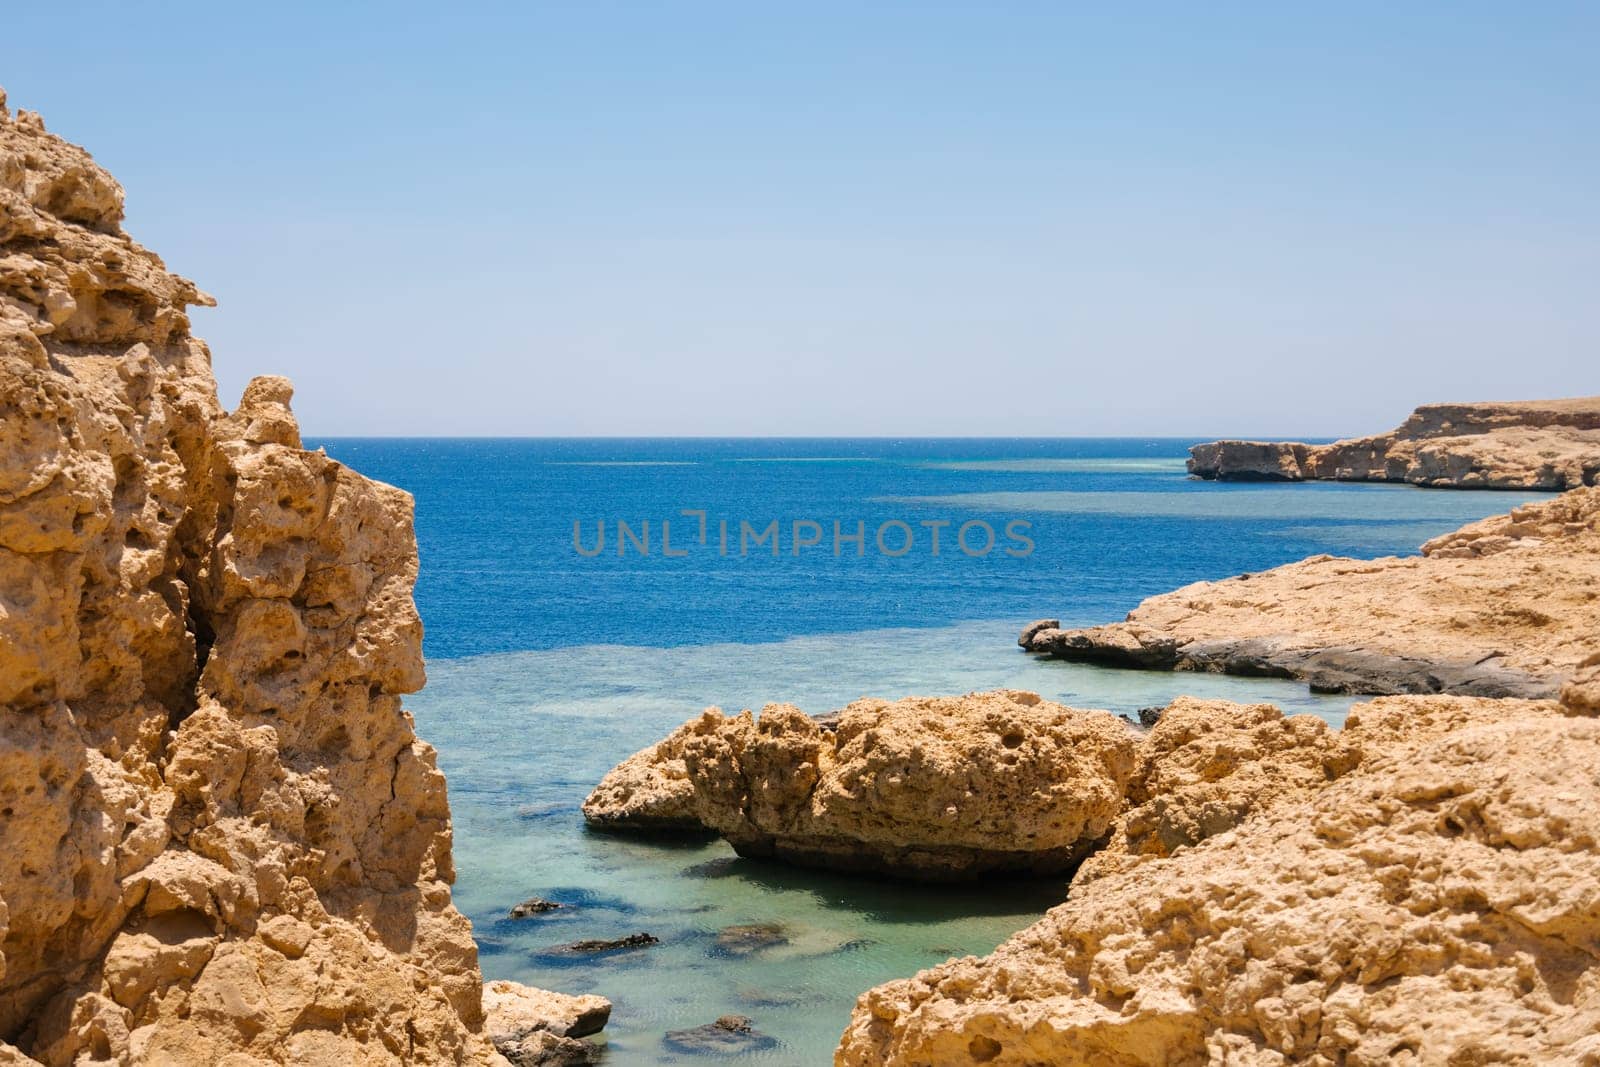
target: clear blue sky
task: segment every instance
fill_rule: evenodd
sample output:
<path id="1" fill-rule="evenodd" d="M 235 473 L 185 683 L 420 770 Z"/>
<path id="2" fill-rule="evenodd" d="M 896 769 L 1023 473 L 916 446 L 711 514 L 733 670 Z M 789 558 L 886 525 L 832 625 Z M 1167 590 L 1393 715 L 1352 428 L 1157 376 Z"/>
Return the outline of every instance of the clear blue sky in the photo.
<path id="1" fill-rule="evenodd" d="M 1388 428 L 1419 401 L 1600 393 L 1600 5 L 1551 3 L 1107 4 L 550 4 L 375 6 L 79 4 L 13 6 L 0 33 L 0 85 L 60 134 L 88 146 L 128 187 L 129 230 L 222 302 L 195 315 L 230 406 L 252 373 L 290 374 L 304 428 L 318 434 L 1337 434 Z"/>

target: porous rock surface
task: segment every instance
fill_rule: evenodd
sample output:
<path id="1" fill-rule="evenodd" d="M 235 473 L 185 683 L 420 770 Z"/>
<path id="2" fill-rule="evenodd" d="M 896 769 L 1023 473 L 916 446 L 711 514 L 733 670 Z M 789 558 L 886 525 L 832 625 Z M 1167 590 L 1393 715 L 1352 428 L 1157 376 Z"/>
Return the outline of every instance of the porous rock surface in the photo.
<path id="1" fill-rule="evenodd" d="M 1214 582 L 1202 582 L 1144 600 L 1123 622 L 1083 629 L 1033 628 L 1023 647 L 1053 657 L 1148 669 L 1193 670 L 1300 678 L 1319 690 L 1377 694 L 1430 693 L 1537 698 L 1556 697 L 1567 680 L 1580 678 L 1600 631 L 1600 488 L 1582 488 L 1469 525 L 1425 544 L 1421 556 L 1364 560 L 1318 556 L 1267 571 Z"/>
<path id="2" fill-rule="evenodd" d="M 1426 405 L 1417 409 L 1396 431 L 1324 445 L 1277 442 L 1226 440 L 1194 445 L 1187 465 L 1191 475 L 1214 480 L 1333 480 L 1403 482 L 1425 486 L 1490 489 L 1568 489 L 1600 482 L 1600 396 L 1542 401 Z"/>
<path id="3" fill-rule="evenodd" d="M 1125 857 L 1163 856 L 1231 829 L 1285 797 L 1317 788 L 1344 773 L 1358 756 L 1348 739 L 1314 714 L 1286 716 L 1273 704 L 1242 705 L 1226 701 L 1180 697 L 1167 706 L 1139 745 L 1135 767 L 1125 794 L 1125 807 L 1107 844 L 1088 859 L 1075 877 L 1074 885 L 1120 866 Z"/>
<path id="4" fill-rule="evenodd" d="M 835 1056 L 840 1067 L 958 1063 L 1140 1065 L 1192 1064 L 1589 1063 L 1600 1061 L 1600 793 L 1600 721 L 1555 703 L 1454 697 L 1387 697 L 1355 709 L 1342 736 L 1260 710 L 1194 702 L 1168 709 L 1147 740 L 1130 796 L 1145 798 L 1122 816 L 1111 845 L 1083 864 L 1064 903 L 985 958 L 960 958 L 862 995 Z"/>
<path id="5" fill-rule="evenodd" d="M 540 990 L 503 980 L 486 982 L 483 994 L 486 1033 L 499 1051 L 516 1067 L 556 1067 L 597 1062 L 600 1053 L 595 1046 L 577 1039 L 600 1032 L 608 1020 L 612 1007 L 610 1001 L 596 995 L 569 995 Z"/>
<path id="6" fill-rule="evenodd" d="M 206 345 L 191 335 L 185 306 L 211 301 L 122 232 L 122 188 L 82 150 L 49 134 L 36 114 L 10 114 L 0 93 L 0 1064 L 503 1064 L 484 1032 L 481 981 L 469 923 L 451 904 L 451 828 L 444 781 L 400 701 L 424 683 L 420 623 L 410 595 L 417 568 L 410 497 L 301 447 L 285 379 L 256 378 L 232 415 L 220 409 Z"/>
<path id="7" fill-rule="evenodd" d="M 598 830 L 667 832 L 706 832 L 706 827 L 695 812 L 694 787 L 689 778 L 684 758 L 685 747 L 692 739 L 718 727 L 718 717 L 702 716 L 686 723 L 663 740 L 631 756 L 608 773 L 586 799 L 581 808 L 588 825 Z"/>
<path id="8" fill-rule="evenodd" d="M 865 699 L 841 709 L 836 720 L 823 725 L 791 706 L 769 705 L 758 718 L 747 711 L 732 717 L 711 708 L 672 735 L 668 759 L 681 760 L 698 822 L 720 833 L 743 856 L 780 858 L 799 864 L 931 880 L 966 878 L 993 871 L 1056 872 L 1072 869 L 1111 828 L 1134 764 L 1135 736 L 1111 714 L 1065 708 L 1028 693 L 1003 691 L 948 698 Z M 623 795 L 618 776 L 639 776 L 644 791 L 655 779 L 646 751 L 615 770 L 584 808 L 591 819 L 607 820 L 606 798 Z"/>

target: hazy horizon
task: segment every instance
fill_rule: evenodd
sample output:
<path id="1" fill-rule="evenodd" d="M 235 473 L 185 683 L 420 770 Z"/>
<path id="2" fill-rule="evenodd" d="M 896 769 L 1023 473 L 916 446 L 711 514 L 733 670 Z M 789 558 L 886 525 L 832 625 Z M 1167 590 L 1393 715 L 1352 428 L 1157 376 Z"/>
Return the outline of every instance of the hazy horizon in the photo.
<path id="1" fill-rule="evenodd" d="M 657 8 L 548 5 L 393 6 L 380 16 L 303 4 L 224 12 L 202 4 L 88 5 L 9 12 L 0 72 L 11 106 L 42 111 L 49 129 L 88 148 L 128 189 L 128 232 L 221 301 L 192 318 L 211 345 L 224 404 L 255 374 L 288 374 L 306 436 L 723 437 L 1343 437 L 1387 431 L 1420 403 L 1600 394 L 1600 209 L 1592 195 L 1600 174 L 1600 9 L 1589 5 L 1287 8 L 1267 4 L 1104 11 L 1050 5 L 811 5 L 793 11 L 711 3 Z M 76 63 L 37 43 L 71 39 Z"/>

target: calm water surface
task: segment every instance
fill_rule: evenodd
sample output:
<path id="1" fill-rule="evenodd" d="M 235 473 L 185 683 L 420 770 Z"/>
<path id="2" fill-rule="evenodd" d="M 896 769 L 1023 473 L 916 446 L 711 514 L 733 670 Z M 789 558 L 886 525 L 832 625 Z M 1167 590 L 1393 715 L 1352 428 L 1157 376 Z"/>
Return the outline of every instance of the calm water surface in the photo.
<path id="1" fill-rule="evenodd" d="M 430 685 L 408 701 L 449 778 L 456 830 L 457 904 L 475 921 L 485 974 L 571 992 L 598 991 L 615 1002 L 604 1062 L 614 1066 L 699 1060 L 667 1050 L 661 1035 L 733 1012 L 750 1016 L 774 1047 L 720 1059 L 768 1064 L 826 1064 L 859 992 L 955 955 L 985 953 L 1064 896 L 1061 883 L 990 882 L 970 889 L 927 888 L 807 872 L 739 859 L 723 844 L 655 844 L 585 833 L 577 806 L 607 769 L 710 704 L 733 710 L 781 701 L 824 712 L 856 698 L 1017 687 L 1078 706 L 1129 712 L 1186 693 L 1273 702 L 1341 722 L 1349 703 L 1288 682 L 1117 671 L 1031 660 L 1013 645 L 1018 628 L 1041 614 L 1079 625 L 1116 619 L 1149 594 L 1326 552 L 1369 557 L 1413 552 L 1421 541 L 1535 495 L 1435 492 L 1390 486 L 1210 484 L 1184 477 L 1185 440 L 328 440 L 315 441 L 337 458 L 415 493 Z M 565 941 L 652 932 L 662 944 L 597 960 L 548 955 Z M 718 930 L 744 924 L 778 924 L 782 942 L 743 956 L 717 945 Z M 951 549 L 952 532 L 969 520 L 985 521 L 1001 536 L 994 551 L 976 558 Z M 737 555 L 738 522 L 761 528 L 775 518 L 784 536 L 780 554 Z M 888 521 L 903 521 L 921 539 L 902 557 L 879 554 L 872 533 Z M 616 555 L 616 520 L 653 527 L 652 555 Z M 532 894 L 575 905 L 542 918 L 508 921 L 505 911 Z M 833 521 L 867 529 L 865 555 L 832 551 Z M 591 549 L 597 522 L 614 531 L 605 553 L 586 559 L 572 546 L 575 519 Z M 823 543 L 792 556 L 788 532 L 796 520 L 817 522 Z M 1007 557 L 1002 530 L 1008 521 L 1026 521 L 1032 554 Z M 931 554 L 922 522 L 948 521 L 940 554 Z M 729 556 L 716 551 L 719 518 L 736 531 Z M 687 556 L 660 555 L 661 520 Z M 682 509 L 707 512 L 707 545 L 692 537 L 698 522 Z"/>

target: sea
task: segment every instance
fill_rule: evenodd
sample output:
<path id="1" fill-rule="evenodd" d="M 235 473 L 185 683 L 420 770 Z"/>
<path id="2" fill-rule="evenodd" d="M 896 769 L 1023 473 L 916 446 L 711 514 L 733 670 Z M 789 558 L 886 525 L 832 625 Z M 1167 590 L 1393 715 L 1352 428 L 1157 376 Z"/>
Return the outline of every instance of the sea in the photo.
<path id="1" fill-rule="evenodd" d="M 457 905 L 473 920 L 484 976 L 611 998 L 615 1009 L 600 1042 L 607 1067 L 673 1063 L 827 1064 L 860 992 L 956 956 L 985 954 L 1066 896 L 1064 881 L 996 878 L 957 888 L 833 874 L 738 858 L 721 842 L 654 842 L 586 832 L 578 806 L 609 768 L 711 705 L 730 711 L 786 702 L 820 713 L 859 699 L 1020 687 L 1067 704 L 1129 715 L 1184 694 L 1269 702 L 1340 725 L 1351 702 L 1286 681 L 1118 670 L 1035 660 L 1015 646 L 1018 630 L 1041 616 L 1080 626 L 1119 619 L 1147 596 L 1325 553 L 1365 558 L 1415 553 L 1424 540 L 1540 496 L 1379 485 L 1196 482 L 1184 472 L 1189 439 L 324 439 L 307 442 L 364 473 L 414 494 L 429 684 L 406 701 L 448 778 L 454 821 Z M 676 1035 L 730 1014 L 748 1016 L 754 1033 L 728 1049 L 708 1049 Z M 597 957 L 557 952 L 567 942 L 651 933 L 659 944 Z M 568 905 L 539 917 L 510 920 L 508 909 L 534 895 Z M 763 928 L 755 945 L 723 932 L 746 925 Z"/>

